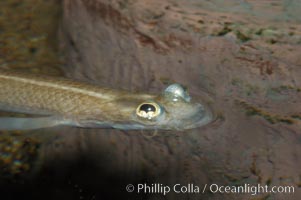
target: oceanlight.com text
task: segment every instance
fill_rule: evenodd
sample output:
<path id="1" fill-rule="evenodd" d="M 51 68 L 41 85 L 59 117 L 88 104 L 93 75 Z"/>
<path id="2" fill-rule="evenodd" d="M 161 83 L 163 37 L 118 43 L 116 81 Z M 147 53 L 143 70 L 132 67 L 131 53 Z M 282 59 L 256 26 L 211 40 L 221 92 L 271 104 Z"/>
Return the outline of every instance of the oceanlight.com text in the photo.
<path id="1" fill-rule="evenodd" d="M 144 183 L 142 184 L 136 184 L 138 185 L 129 184 L 125 187 L 127 192 L 135 192 L 139 194 L 161 194 L 165 195 L 171 192 L 177 193 L 198 194 L 204 194 L 205 192 L 209 192 L 214 194 L 218 193 L 223 194 L 247 194 L 254 195 L 268 193 L 277 193 L 294 194 L 295 190 L 294 186 L 271 186 L 258 184 L 254 185 L 250 184 L 245 184 L 237 186 L 238 185 L 229 185 L 209 184 L 205 184 L 201 186 L 194 184 L 190 183 L 186 184 L 180 184 L 168 185 L 157 183 L 148 184 Z"/>

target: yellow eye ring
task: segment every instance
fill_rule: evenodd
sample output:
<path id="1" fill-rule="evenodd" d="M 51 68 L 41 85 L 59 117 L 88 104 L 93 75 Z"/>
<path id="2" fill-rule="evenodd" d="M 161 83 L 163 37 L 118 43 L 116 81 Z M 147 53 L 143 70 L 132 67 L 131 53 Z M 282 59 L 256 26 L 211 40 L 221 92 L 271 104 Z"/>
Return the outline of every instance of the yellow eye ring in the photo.
<path id="1" fill-rule="evenodd" d="M 149 119 L 149 120 L 154 118 L 158 116 L 161 112 L 161 109 L 159 105 L 155 103 L 151 102 L 145 102 L 143 103 L 142 103 L 137 107 L 136 112 L 137 115 L 142 118 Z"/>

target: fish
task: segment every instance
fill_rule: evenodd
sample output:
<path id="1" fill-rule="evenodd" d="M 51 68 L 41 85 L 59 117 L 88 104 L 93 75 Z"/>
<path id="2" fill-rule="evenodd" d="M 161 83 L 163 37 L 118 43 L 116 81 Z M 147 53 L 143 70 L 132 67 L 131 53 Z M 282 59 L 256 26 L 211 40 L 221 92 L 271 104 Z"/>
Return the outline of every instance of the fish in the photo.
<path id="1" fill-rule="evenodd" d="M 107 88 L 94 84 L 77 81 L 65 78 L 37 75 L 35 74 L 16 72 L 9 70 L 0 70 L 0 110 L 33 115 L 24 117 L 0 117 L 0 130 L 30 130 L 53 127 L 62 125 L 79 127 L 84 128 L 108 128 L 124 130 L 183 130 L 195 128 L 206 125 L 212 121 L 214 117 L 210 108 L 202 103 L 192 102 L 187 90 L 181 84 L 175 83 L 168 86 L 163 92 L 158 94 L 138 93 L 132 93 L 125 90 L 120 90 Z"/>

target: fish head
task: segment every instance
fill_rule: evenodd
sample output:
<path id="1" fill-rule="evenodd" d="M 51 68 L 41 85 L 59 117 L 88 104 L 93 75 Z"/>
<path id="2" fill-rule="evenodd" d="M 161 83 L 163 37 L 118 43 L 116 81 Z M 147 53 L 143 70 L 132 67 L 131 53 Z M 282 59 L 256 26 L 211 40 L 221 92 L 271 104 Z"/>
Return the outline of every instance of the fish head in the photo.
<path id="1" fill-rule="evenodd" d="M 146 129 L 152 129 L 177 130 L 182 130 L 195 128 L 206 125 L 212 121 L 213 117 L 212 112 L 210 108 L 204 104 L 190 101 L 192 100 L 185 88 L 179 84 L 176 83 L 169 86 L 164 90 L 162 94 L 152 99 L 149 99 L 141 103 L 137 106 L 135 111 L 132 115 L 131 119 L 141 126 Z"/>
<path id="2" fill-rule="evenodd" d="M 123 130 L 182 130 L 195 128 L 206 125 L 213 119 L 211 110 L 208 107 L 201 103 L 192 102 L 187 90 L 179 84 L 172 84 L 165 89 L 160 95 L 136 94 L 127 94 L 129 93 L 119 94 L 118 98 L 101 104 L 98 114 L 93 115 L 92 119 L 89 111 L 89 118 L 86 118 L 79 120 L 78 126 L 97 128 L 113 128 Z"/>

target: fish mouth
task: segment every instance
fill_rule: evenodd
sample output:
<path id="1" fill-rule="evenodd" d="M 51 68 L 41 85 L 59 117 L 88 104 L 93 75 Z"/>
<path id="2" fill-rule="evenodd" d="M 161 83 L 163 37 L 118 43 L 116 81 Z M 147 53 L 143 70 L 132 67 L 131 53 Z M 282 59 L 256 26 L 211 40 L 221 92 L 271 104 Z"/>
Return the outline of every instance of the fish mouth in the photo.
<path id="1" fill-rule="evenodd" d="M 213 121 L 213 117 L 211 113 L 206 112 L 205 115 L 198 115 L 197 119 L 196 117 L 194 121 L 195 122 L 193 122 L 185 127 L 187 128 L 185 129 L 190 129 L 199 127 L 204 126 L 208 124 Z"/>
<path id="2" fill-rule="evenodd" d="M 213 112 L 212 112 L 210 108 L 202 106 L 203 105 L 198 105 L 198 106 L 195 110 L 195 111 L 191 116 L 190 118 L 181 121 L 182 125 L 176 128 L 179 129 L 185 130 L 188 129 L 192 129 L 207 125 L 208 124 L 214 120 Z"/>

